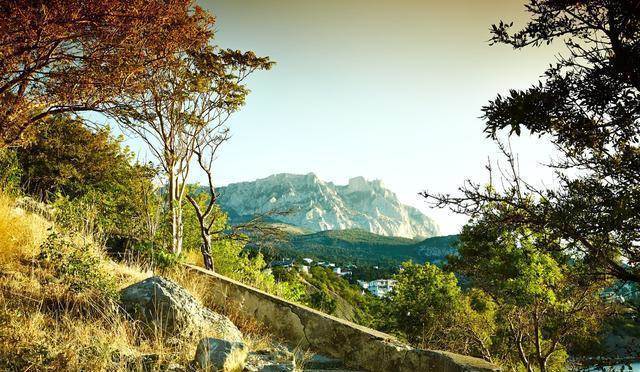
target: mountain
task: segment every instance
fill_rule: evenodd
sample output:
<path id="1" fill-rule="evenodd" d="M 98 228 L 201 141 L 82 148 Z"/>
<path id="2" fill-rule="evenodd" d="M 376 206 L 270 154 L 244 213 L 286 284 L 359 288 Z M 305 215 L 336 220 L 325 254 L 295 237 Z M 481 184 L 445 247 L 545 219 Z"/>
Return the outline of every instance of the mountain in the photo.
<path id="1" fill-rule="evenodd" d="M 271 221 L 285 223 L 314 232 L 330 230 L 359 229 L 380 235 L 412 238 L 424 238 L 438 235 L 438 228 L 435 222 L 415 208 L 402 204 L 394 193 L 386 188 L 380 180 L 368 181 L 361 177 L 352 178 L 347 185 L 339 185 L 321 180 L 313 172 L 306 175 L 277 174 L 256 181 L 236 183 L 218 189 L 219 193 L 218 203 L 229 215 L 232 222 L 244 220 L 250 216 L 268 214 Z"/>
<path id="2" fill-rule="evenodd" d="M 403 262 L 410 260 L 417 263 L 429 262 L 438 264 L 443 262 L 447 255 L 455 254 L 456 250 L 454 246 L 458 239 L 458 235 L 443 236 L 428 238 L 422 241 L 404 238 L 383 236 L 356 229 L 340 230 L 325 231 L 309 234 L 294 234 L 290 235 L 287 242 L 279 245 L 277 254 L 282 257 L 288 257 L 300 259 L 307 257 L 322 261 L 330 261 L 340 265 L 353 264 L 360 266 L 371 266 L 375 265 L 381 268 L 395 268 Z"/>

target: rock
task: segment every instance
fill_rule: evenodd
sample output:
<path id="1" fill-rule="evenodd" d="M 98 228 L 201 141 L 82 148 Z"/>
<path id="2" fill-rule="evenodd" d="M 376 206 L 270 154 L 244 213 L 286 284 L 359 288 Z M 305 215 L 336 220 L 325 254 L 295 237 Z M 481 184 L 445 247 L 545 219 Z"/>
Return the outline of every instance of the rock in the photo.
<path id="1" fill-rule="evenodd" d="M 289 351 L 285 346 L 276 344 L 267 349 L 263 349 L 250 352 L 245 367 L 245 371 L 256 372 L 267 372 L 290 371 L 295 371 L 296 367 L 294 354 Z"/>
<path id="2" fill-rule="evenodd" d="M 284 363 L 270 364 L 262 366 L 258 371 L 261 372 L 291 372 L 295 371 L 295 364 L 291 362 L 289 363 Z"/>
<path id="3" fill-rule="evenodd" d="M 197 366 L 207 371 L 222 371 L 226 372 L 239 371 L 243 370 L 248 354 L 248 349 L 244 343 L 240 342 L 234 342 L 213 338 L 204 338 L 198 344 L 195 357 L 195 362 Z"/>
<path id="4" fill-rule="evenodd" d="M 329 370 L 344 369 L 344 364 L 342 360 L 337 359 L 328 357 L 323 355 L 315 354 L 308 360 L 304 364 L 305 369 L 318 370 Z"/>
<path id="5" fill-rule="evenodd" d="M 226 317 L 214 312 L 198 303 L 196 299 L 183 288 L 170 280 L 158 276 L 154 276 L 132 285 L 123 289 L 120 296 L 122 307 L 131 317 L 144 323 L 147 329 L 156 334 L 160 332 L 166 339 L 171 336 L 180 337 L 199 335 L 204 333 L 232 341 L 242 341 L 242 334 L 234 324 Z"/>

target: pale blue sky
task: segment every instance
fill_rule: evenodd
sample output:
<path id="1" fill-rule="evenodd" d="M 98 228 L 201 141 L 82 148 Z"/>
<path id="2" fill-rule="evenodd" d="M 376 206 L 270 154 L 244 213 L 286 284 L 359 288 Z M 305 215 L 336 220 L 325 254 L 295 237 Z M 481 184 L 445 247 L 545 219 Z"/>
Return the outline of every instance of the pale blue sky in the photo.
<path id="1" fill-rule="evenodd" d="M 274 173 L 315 173 L 322 179 L 345 184 L 349 178 L 360 175 L 370 179 L 380 179 L 406 203 L 417 207 L 440 223 L 443 234 L 456 233 L 466 219 L 445 211 L 428 209 L 417 193 L 426 188 L 433 191 L 452 192 L 467 178 L 486 180 L 484 168 L 488 157 L 497 158 L 494 145 L 482 135 L 481 107 L 498 93 L 513 88 L 523 88 L 536 81 L 549 63 L 553 61 L 554 51 L 549 48 L 516 52 L 506 47 L 489 47 L 489 25 L 502 18 L 523 20 L 522 2 L 507 0 L 478 1 L 474 0 L 430 1 L 298 0 L 217 0 L 200 3 L 217 15 L 217 43 L 224 47 L 255 51 L 258 55 L 269 55 L 277 64 L 272 71 L 256 73 L 248 83 L 252 92 L 244 109 L 233 117 L 231 124 L 233 136 L 218 158 L 217 181 L 220 185 L 264 177 Z M 551 146 L 524 139 L 513 146 L 521 156 L 522 173 L 535 181 L 549 178 L 537 163 L 549 160 Z"/>

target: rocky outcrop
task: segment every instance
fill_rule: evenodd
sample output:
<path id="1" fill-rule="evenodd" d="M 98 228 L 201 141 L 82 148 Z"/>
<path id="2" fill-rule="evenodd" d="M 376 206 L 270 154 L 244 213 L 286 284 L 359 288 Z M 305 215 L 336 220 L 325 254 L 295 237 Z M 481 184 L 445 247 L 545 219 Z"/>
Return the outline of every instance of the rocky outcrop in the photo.
<path id="1" fill-rule="evenodd" d="M 225 340 L 213 338 L 204 338 L 198 344 L 194 360 L 197 366 L 201 369 L 208 372 L 216 372 L 220 371 L 225 372 L 238 372 L 243 370 L 248 354 L 248 348 L 243 342 L 232 342 Z"/>
<path id="2" fill-rule="evenodd" d="M 434 221 L 415 208 L 402 204 L 394 193 L 387 189 L 380 180 L 368 181 L 361 177 L 352 178 L 347 185 L 338 185 L 320 180 L 314 173 L 305 175 L 279 174 L 250 182 L 235 183 L 218 189 L 220 194 L 218 201 L 222 208 L 227 211 L 232 218 L 239 218 L 272 212 L 288 212 L 284 214 L 274 214 L 269 218 L 316 232 L 327 230 L 360 229 L 381 235 L 414 238 L 424 238 L 438 235 L 438 228 Z"/>
<path id="3" fill-rule="evenodd" d="M 234 324 L 226 317 L 214 312 L 203 306 L 189 293 L 176 283 L 162 277 L 154 276 L 125 288 L 121 292 L 121 304 L 124 310 L 134 319 L 142 322 L 148 331 L 168 337 L 182 337 L 203 334 L 212 335 L 232 341 L 242 341 L 242 334 Z"/>

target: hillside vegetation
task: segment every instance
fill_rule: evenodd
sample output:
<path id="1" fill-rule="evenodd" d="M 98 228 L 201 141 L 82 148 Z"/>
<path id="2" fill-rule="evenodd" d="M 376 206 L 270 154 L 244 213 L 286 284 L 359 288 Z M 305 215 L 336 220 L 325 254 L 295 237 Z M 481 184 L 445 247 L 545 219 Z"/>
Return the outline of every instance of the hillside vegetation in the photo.
<path id="1" fill-rule="evenodd" d="M 387 269 L 398 268 L 403 262 L 412 261 L 420 264 L 427 262 L 441 263 L 445 260 L 447 255 L 455 253 L 456 235 L 429 238 L 419 241 L 407 238 L 383 236 L 358 229 L 332 230 L 309 234 L 291 234 L 285 241 L 277 246 L 277 253 L 283 256 L 299 258 L 309 257 L 315 260 L 335 262 L 341 264 L 354 264 L 358 266 L 376 266 Z"/>
<path id="2" fill-rule="evenodd" d="M 64 218 L 60 211 L 27 198 L 17 198 L 0 193 L 0 370 L 13 371 L 23 370 L 144 371 L 160 366 L 190 366 L 198 342 L 204 335 L 216 337 L 216 329 L 205 329 L 189 335 L 167 335 L 157 330 L 151 334 L 146 332 L 143 325 L 131 319 L 119 305 L 119 293 L 122 288 L 159 273 L 172 279 L 183 286 L 201 302 L 227 315 L 244 331 L 245 341 L 251 347 L 265 347 L 273 343 L 271 336 L 252 319 L 242 318 L 236 313 L 221 309 L 209 300 L 208 289 L 202 280 L 189 274 L 180 266 L 152 271 L 146 264 L 131 262 L 116 262 L 107 256 L 99 239 L 87 232 L 69 230 L 53 219 L 43 216 L 44 212 Z M 193 256 L 185 259 L 196 264 L 199 258 Z"/>

